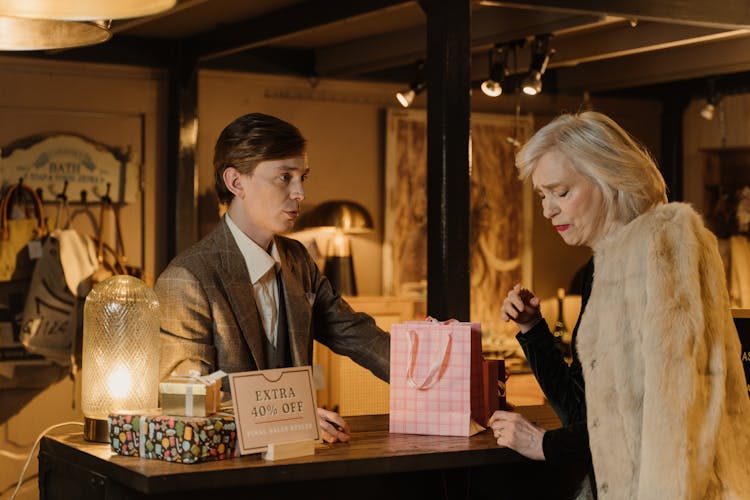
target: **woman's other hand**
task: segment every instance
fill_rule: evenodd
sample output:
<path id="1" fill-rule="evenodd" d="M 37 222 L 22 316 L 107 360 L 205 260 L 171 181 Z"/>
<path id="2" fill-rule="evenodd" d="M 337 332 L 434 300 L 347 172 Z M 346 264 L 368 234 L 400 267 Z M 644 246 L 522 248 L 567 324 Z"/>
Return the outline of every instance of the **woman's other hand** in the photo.
<path id="1" fill-rule="evenodd" d="M 337 441 L 346 442 L 350 441 L 350 429 L 348 425 L 338 413 L 321 408 L 317 408 L 321 431 L 323 440 L 328 443 L 332 443 Z"/>
<path id="2" fill-rule="evenodd" d="M 517 283 L 508 293 L 502 304 L 500 318 L 505 321 L 513 320 L 517 325 L 522 333 L 525 333 L 536 325 L 542 318 L 540 307 L 540 300 L 529 290 Z"/>
<path id="3" fill-rule="evenodd" d="M 517 413 L 499 410 L 494 413 L 488 422 L 488 426 L 491 428 L 499 446 L 507 447 L 512 449 L 524 456 L 533 460 L 545 460 L 542 444 L 545 430 L 531 423 L 521 415 Z"/>

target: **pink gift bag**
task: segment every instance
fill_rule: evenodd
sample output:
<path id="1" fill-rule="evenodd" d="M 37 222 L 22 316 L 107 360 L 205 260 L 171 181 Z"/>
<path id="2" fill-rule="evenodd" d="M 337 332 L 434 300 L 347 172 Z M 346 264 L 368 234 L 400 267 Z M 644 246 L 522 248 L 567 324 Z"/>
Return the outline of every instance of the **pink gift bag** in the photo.
<path id="1" fill-rule="evenodd" d="M 481 332 L 479 323 L 443 323 L 432 321 L 408 322 L 391 325 L 390 409 L 389 430 L 393 433 L 463 436 L 470 436 L 485 429 L 478 422 L 485 423 L 482 371 Z"/>

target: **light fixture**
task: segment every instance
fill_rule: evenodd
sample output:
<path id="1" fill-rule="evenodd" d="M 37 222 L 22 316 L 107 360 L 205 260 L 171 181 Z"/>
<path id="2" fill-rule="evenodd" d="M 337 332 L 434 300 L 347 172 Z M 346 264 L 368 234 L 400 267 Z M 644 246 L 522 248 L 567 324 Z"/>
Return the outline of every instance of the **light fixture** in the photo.
<path id="1" fill-rule="evenodd" d="M 396 98 L 401 105 L 405 108 L 408 108 L 413 102 L 417 95 L 425 90 L 427 86 L 424 76 L 424 61 L 418 61 L 416 64 L 416 74 L 415 78 L 406 89 L 403 90 L 396 93 Z"/>
<path id="2" fill-rule="evenodd" d="M 47 19 L 34 19 L 4 16 L 0 15 L 0 50 L 5 51 L 45 50 L 77 47 L 91 45 L 104 42 L 110 39 L 112 35 L 109 29 L 109 23 L 102 21 L 67 21 Z"/>
<path id="3" fill-rule="evenodd" d="M 327 245 L 323 273 L 339 293 L 346 295 L 357 295 L 357 290 L 349 235 L 367 233 L 373 229 L 373 222 L 371 216 L 365 207 L 356 202 L 344 200 L 334 200 L 322 203 L 299 217 L 295 229 L 299 230 L 313 228 L 325 228 L 332 232 Z"/>
<path id="4" fill-rule="evenodd" d="M 82 361 L 82 409 L 84 416 L 84 437 L 91 441 L 108 442 L 107 418 L 110 413 L 121 411 L 153 411 L 158 405 L 159 329 L 160 322 L 159 305 L 155 292 L 144 282 L 129 275 L 114 275 L 95 285 L 87 296 L 84 306 Z"/>
<path id="5" fill-rule="evenodd" d="M 503 92 L 502 84 L 509 73 L 508 66 L 508 47 L 501 45 L 496 45 L 489 51 L 489 74 L 488 79 L 481 84 L 481 88 L 484 94 L 490 97 L 499 97 Z M 495 60 L 495 54 L 498 54 L 498 60 Z"/>
<path id="6" fill-rule="evenodd" d="M 165 11 L 175 6 L 177 0 L 35 0 L 0 0 L 0 15 L 37 19 L 85 21 L 131 18 L 152 15 Z"/>
<path id="7" fill-rule="evenodd" d="M 716 106 L 709 97 L 706 102 L 706 103 L 703 107 L 700 112 L 700 116 L 704 119 L 709 121 L 713 120 L 715 112 L 715 108 Z"/>
<path id="8" fill-rule="evenodd" d="M 707 80 L 707 88 L 708 86 L 706 102 L 700 111 L 700 116 L 704 119 L 709 121 L 713 120 L 716 108 L 720 99 L 716 89 L 716 78 L 712 77 Z"/>
<path id="9" fill-rule="evenodd" d="M 542 88 L 542 78 L 547 68 L 550 57 L 554 54 L 554 50 L 548 48 L 550 35 L 545 34 L 536 36 L 531 47 L 531 60 L 528 74 L 524 79 L 522 83 L 522 89 L 525 94 L 533 96 L 541 92 Z"/>

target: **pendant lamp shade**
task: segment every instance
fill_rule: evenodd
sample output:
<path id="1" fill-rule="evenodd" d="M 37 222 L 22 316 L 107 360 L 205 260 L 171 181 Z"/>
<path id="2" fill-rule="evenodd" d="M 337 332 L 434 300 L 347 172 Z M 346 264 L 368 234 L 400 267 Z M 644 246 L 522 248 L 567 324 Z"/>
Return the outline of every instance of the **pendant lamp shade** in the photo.
<path id="1" fill-rule="evenodd" d="M 165 11 L 175 6 L 177 0 L 21 0 L 0 0 L 0 15 L 39 19 L 74 20 L 106 20 L 130 18 L 152 15 Z"/>
<path id="2" fill-rule="evenodd" d="M 9 51 L 40 50 L 67 48 L 91 45 L 104 42 L 110 39 L 112 35 L 106 23 L 101 21 L 92 22 L 84 21 L 65 21 L 45 19 L 32 19 L 4 16 L 0 15 L 0 51 Z"/>

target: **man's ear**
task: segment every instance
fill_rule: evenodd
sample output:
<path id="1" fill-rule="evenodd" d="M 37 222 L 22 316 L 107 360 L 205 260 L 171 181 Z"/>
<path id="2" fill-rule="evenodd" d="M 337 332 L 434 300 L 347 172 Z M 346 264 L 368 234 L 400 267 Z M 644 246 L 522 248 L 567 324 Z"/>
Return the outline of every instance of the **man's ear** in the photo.
<path id="1" fill-rule="evenodd" d="M 234 167 L 227 167 L 223 173 L 223 180 L 228 190 L 235 196 L 239 198 L 243 198 L 244 194 L 244 190 L 242 185 L 240 172 Z"/>

